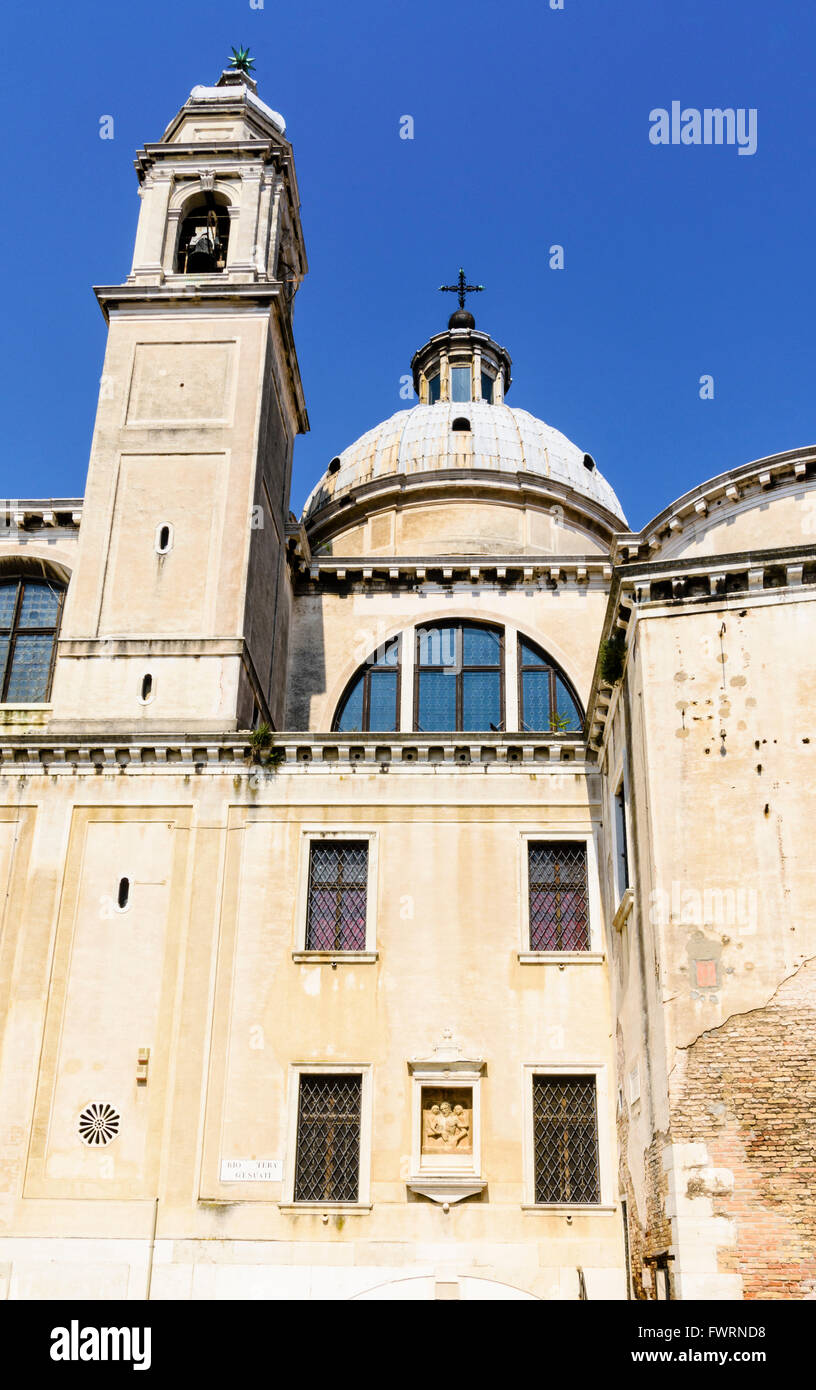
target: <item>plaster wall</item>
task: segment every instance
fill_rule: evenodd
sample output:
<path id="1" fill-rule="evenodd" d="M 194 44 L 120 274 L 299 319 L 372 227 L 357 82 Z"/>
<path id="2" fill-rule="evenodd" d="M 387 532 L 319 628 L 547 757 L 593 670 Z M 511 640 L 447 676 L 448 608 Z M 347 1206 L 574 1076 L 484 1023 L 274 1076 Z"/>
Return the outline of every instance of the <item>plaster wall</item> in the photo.
<path id="1" fill-rule="evenodd" d="M 556 764 L 538 771 L 435 768 L 394 772 L 272 772 L 262 775 L 155 771 L 1 778 L 6 804 L 0 859 L 5 910 L 0 941 L 0 1104 L 4 1118 L 0 1172 L 0 1261 L 11 1297 L 47 1297 L 79 1288 L 89 1297 L 143 1297 L 158 1203 L 152 1297 L 350 1297 L 407 1275 L 491 1279 L 538 1297 L 576 1297 L 578 1266 L 597 1296 L 623 1297 L 622 1238 L 614 1169 L 614 1068 L 602 914 L 596 920 L 600 951 L 590 962 L 523 964 L 522 835 L 555 829 L 598 837 L 598 777 Z M 222 1183 L 221 1158 L 290 1158 L 293 1140 L 288 1099 L 295 1064 L 363 1064 L 372 1066 L 370 1210 L 328 1213 L 281 1209 L 281 1183 Z M 484 1058 L 482 1164 L 487 1190 L 445 1212 L 406 1187 L 411 1147 L 411 1082 L 407 1061 L 428 1052 L 448 1026 L 470 1055 Z M 524 1065 L 597 1067 L 603 1203 L 597 1211 L 526 1210 Z M 342 830 L 373 834 L 377 844 L 376 959 L 332 965 L 295 960 L 303 907 L 298 888 L 309 835 Z M 77 1112 L 92 1100 L 109 1100 L 121 1116 L 121 1134 L 107 1148 L 87 1149 L 77 1137 Z M 132 882 L 128 909 L 116 910 L 116 890 L 123 874 Z M 138 1049 L 150 1048 L 147 1084 L 136 1079 Z M 81 1271 L 75 1253 L 90 1242 Z"/>

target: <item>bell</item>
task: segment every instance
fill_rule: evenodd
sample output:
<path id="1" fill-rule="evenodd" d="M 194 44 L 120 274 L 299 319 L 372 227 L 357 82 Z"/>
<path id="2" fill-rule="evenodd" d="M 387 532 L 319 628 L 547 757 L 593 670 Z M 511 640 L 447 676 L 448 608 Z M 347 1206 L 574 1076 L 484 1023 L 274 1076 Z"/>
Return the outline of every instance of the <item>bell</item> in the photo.
<path id="1" fill-rule="evenodd" d="M 221 242 L 218 235 L 216 214 L 210 208 L 206 224 L 196 226 L 187 251 L 186 264 L 189 271 L 208 273 L 221 269 Z"/>

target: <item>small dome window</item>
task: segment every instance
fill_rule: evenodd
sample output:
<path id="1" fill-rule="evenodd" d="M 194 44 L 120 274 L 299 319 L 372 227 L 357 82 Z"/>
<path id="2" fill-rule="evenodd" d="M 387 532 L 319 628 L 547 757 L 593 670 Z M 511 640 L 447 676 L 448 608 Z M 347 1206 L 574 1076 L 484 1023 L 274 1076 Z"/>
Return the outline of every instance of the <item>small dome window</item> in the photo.
<path id="1" fill-rule="evenodd" d="M 334 475 L 338 473 L 341 465 L 341 461 L 339 457 L 334 457 L 330 462 L 328 466 L 328 475 Z"/>
<path id="2" fill-rule="evenodd" d="M 145 673 L 142 680 L 140 690 L 140 698 L 143 703 L 148 703 L 152 699 L 153 693 L 153 678 L 151 673 Z"/>
<path id="3" fill-rule="evenodd" d="M 583 460 L 584 467 L 589 471 L 595 471 L 596 465 L 594 460 L 591 455 L 585 453 Z"/>
<path id="4" fill-rule="evenodd" d="M 452 431 L 461 432 L 469 432 L 471 429 L 471 425 L 470 420 L 466 417 L 456 417 L 451 424 Z"/>
<path id="5" fill-rule="evenodd" d="M 160 555 L 166 554 L 172 549 L 173 541 L 173 527 L 169 524 L 165 523 L 160 525 L 156 528 L 155 539 L 155 550 Z"/>
<path id="6" fill-rule="evenodd" d="M 122 877 L 119 882 L 117 894 L 117 905 L 120 910 L 124 911 L 129 905 L 130 891 L 130 880 L 126 877 Z"/>

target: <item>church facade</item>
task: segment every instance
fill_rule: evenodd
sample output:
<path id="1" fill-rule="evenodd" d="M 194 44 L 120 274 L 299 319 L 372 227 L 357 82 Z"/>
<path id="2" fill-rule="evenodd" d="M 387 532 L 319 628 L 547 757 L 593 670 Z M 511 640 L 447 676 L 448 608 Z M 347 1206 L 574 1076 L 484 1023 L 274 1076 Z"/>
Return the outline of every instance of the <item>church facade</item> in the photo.
<path id="1" fill-rule="evenodd" d="M 96 289 L 109 330 L 85 499 L 8 502 L 0 542 L 0 1282 L 6 1297 L 525 1300 L 816 1297 L 816 1066 L 816 875 L 808 851 L 816 784 L 816 449 L 797 449 L 720 473 L 634 532 L 593 459 L 551 427 L 510 403 L 512 360 L 463 304 L 411 360 L 416 399 L 333 458 L 298 520 L 288 509 L 294 437 L 309 428 L 292 327 L 294 297 L 307 269 L 293 156 L 283 123 L 243 72 L 226 72 L 214 87 L 197 87 L 161 137 L 136 156 L 141 200 L 132 269 L 123 284 Z"/>

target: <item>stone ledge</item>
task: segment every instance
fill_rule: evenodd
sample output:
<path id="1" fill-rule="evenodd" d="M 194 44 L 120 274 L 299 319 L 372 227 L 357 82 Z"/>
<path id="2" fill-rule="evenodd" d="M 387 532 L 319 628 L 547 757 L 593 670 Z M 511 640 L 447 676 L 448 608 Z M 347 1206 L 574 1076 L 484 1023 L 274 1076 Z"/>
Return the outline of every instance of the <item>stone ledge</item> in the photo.
<path id="1" fill-rule="evenodd" d="M 562 970 L 569 965 L 604 965 L 606 957 L 603 952 L 537 952 L 527 951 L 518 953 L 518 962 L 523 965 L 548 966 L 555 966 Z"/>
<path id="2" fill-rule="evenodd" d="M 630 887 L 626 887 L 613 917 L 613 929 L 618 932 L 622 931 L 631 913 L 634 902 L 634 890 Z"/>
<path id="3" fill-rule="evenodd" d="M 547 775 L 558 773 L 581 775 L 589 768 L 585 741 L 568 736 L 471 735 L 463 746 L 460 733 L 451 738 L 404 734 L 384 735 L 278 734 L 271 750 L 278 760 L 272 767 L 251 763 L 248 736 L 167 736 L 142 734 L 137 738 L 124 739 L 102 729 L 98 736 L 86 733 L 77 740 L 63 733 L 56 736 L 45 733 L 7 734 L 0 742 L 0 772 L 25 775 L 140 774 L 166 771 L 245 777 L 250 790 L 256 790 L 282 773 L 305 775 L 337 771 L 401 775 L 425 771 L 479 775 L 517 770 Z"/>
<path id="4" fill-rule="evenodd" d="M 290 1202 L 277 1204 L 281 1214 L 289 1215 L 333 1213 L 348 1215 L 365 1215 L 370 1213 L 372 1209 L 372 1203 L 312 1202 Z"/>
<path id="5" fill-rule="evenodd" d="M 377 951 L 320 951 L 298 950 L 291 953 L 293 962 L 316 965 L 321 964 L 371 964 L 376 963 L 379 957 Z"/>

